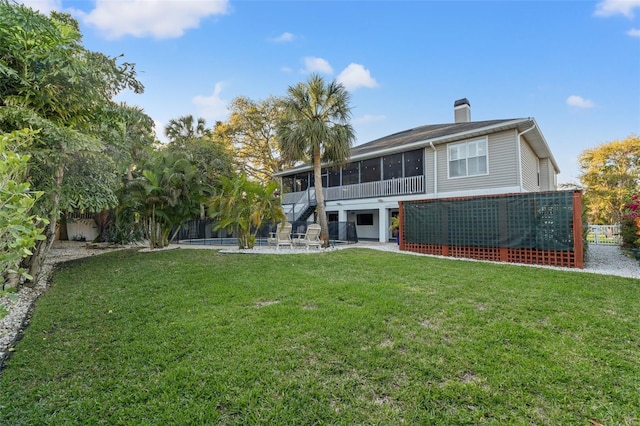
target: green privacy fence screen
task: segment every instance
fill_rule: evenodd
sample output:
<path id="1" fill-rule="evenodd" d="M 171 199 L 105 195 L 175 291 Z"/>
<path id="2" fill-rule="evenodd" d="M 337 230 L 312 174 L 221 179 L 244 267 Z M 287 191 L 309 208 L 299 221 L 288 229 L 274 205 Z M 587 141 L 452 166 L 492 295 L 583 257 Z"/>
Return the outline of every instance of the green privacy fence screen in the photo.
<path id="1" fill-rule="evenodd" d="M 401 234 L 400 249 L 430 254 L 520 263 L 530 263 L 583 268 L 583 253 L 580 191 L 554 191 L 550 192 L 526 193 L 400 202 Z"/>

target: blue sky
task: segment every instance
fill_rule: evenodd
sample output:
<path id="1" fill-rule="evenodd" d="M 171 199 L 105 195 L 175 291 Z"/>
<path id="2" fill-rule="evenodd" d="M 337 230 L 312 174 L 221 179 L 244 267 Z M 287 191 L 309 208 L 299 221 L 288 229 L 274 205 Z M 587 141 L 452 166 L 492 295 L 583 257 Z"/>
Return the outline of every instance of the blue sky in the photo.
<path id="1" fill-rule="evenodd" d="M 533 117 L 537 121 L 561 169 L 559 183 L 578 182 L 577 156 L 585 149 L 633 134 L 640 135 L 640 0 L 571 1 L 246 1 L 98 0 L 94 1 L 28 0 L 22 2 L 44 12 L 54 9 L 71 13 L 80 22 L 86 48 L 113 56 L 124 54 L 124 60 L 135 63 L 145 90 L 144 95 L 122 94 L 119 99 L 143 108 L 156 122 L 160 130 L 171 119 L 187 114 L 206 118 L 209 125 L 228 116 L 227 106 L 234 97 L 243 96 L 256 100 L 285 95 L 289 86 L 306 80 L 312 71 L 343 83 L 350 93 L 354 127 L 359 144 L 420 125 L 453 122 L 453 102 L 464 97 L 470 99 L 472 120 Z"/>

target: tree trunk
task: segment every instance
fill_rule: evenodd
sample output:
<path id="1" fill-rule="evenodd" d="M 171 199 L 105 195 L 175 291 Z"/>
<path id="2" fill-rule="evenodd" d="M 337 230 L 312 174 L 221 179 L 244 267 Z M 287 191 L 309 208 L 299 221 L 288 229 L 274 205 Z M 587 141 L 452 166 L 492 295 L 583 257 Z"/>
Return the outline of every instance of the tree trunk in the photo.
<path id="1" fill-rule="evenodd" d="M 60 218 L 59 225 L 58 235 L 58 239 L 62 241 L 67 241 L 69 240 L 68 236 L 67 219 L 67 214 L 63 213 Z"/>
<path id="2" fill-rule="evenodd" d="M 95 213 L 93 219 L 98 231 L 98 235 L 94 238 L 93 243 L 104 242 L 108 241 L 107 231 L 109 227 L 113 223 L 111 210 L 104 210 L 99 213 Z"/>
<path id="3" fill-rule="evenodd" d="M 33 287 L 37 281 L 46 257 L 55 239 L 56 230 L 59 211 L 60 195 L 64 174 L 64 163 L 61 161 L 56 170 L 54 176 L 49 219 L 49 223 L 45 229 L 45 240 L 38 241 L 31 257 L 26 260 L 26 267 L 33 278 L 27 285 Z"/>
<path id="4" fill-rule="evenodd" d="M 328 224 L 325 206 L 324 195 L 322 186 L 321 171 L 321 158 L 319 149 L 315 149 L 313 155 L 314 179 L 315 192 L 317 205 L 317 220 L 321 228 L 320 236 L 319 237 L 322 242 L 322 246 L 326 248 L 329 246 L 329 237 Z"/>

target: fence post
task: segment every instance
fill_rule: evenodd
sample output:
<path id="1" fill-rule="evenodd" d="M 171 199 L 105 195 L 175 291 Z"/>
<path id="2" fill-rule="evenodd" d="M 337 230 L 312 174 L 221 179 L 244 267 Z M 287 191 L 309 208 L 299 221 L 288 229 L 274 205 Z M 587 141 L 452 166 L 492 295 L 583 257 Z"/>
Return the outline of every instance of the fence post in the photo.
<path id="1" fill-rule="evenodd" d="M 584 256 L 583 237 L 582 232 L 583 228 L 582 219 L 582 190 L 577 190 L 573 192 L 573 231 L 574 247 L 575 267 L 582 269 L 584 268 Z"/>
<path id="2" fill-rule="evenodd" d="M 398 232 L 399 250 L 405 250 L 404 237 L 403 227 L 404 223 L 404 205 L 403 201 L 398 201 L 399 207 L 399 211 L 398 215 L 399 219 L 398 225 L 399 223 Z"/>

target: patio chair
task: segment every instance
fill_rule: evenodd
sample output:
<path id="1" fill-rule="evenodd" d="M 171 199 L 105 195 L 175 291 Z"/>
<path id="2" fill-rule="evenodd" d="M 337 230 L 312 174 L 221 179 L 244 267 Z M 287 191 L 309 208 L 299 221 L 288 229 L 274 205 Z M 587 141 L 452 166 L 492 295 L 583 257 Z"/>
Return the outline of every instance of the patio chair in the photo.
<path id="1" fill-rule="evenodd" d="M 277 230 L 275 234 L 275 241 L 276 249 L 278 249 L 282 246 L 287 246 L 292 247 L 291 233 L 292 229 L 292 223 L 286 222 L 280 225 Z"/>
<path id="2" fill-rule="evenodd" d="M 321 228 L 319 224 L 309 224 L 306 233 L 298 238 L 294 239 L 294 244 L 298 246 L 306 246 L 307 250 L 312 246 L 320 248 L 322 246 L 322 242 L 319 238 Z"/>
<path id="3" fill-rule="evenodd" d="M 282 222 L 277 225 L 276 230 L 275 232 L 270 232 L 268 237 L 267 239 L 267 243 L 270 247 L 272 245 L 276 246 L 278 241 L 278 239 L 277 235 L 279 231 L 285 232 L 285 227 L 289 227 L 289 234 L 291 231 L 291 227 L 292 227 L 291 223 L 287 222 Z"/>

